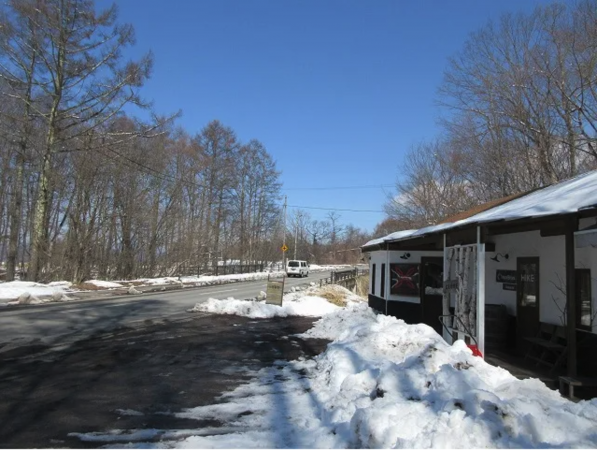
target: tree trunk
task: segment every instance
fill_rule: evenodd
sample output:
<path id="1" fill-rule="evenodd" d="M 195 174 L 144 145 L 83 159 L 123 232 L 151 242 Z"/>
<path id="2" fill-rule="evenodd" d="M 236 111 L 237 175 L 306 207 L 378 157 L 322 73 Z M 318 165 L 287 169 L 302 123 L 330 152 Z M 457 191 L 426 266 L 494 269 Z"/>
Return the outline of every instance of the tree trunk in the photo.
<path id="1" fill-rule="evenodd" d="M 24 178 L 24 159 L 22 155 L 17 155 L 17 168 L 14 186 L 13 199 L 9 212 L 10 220 L 9 247 L 8 250 L 7 262 L 6 281 L 12 281 L 15 279 L 19 240 L 20 229 L 22 210 L 22 205 Z"/>

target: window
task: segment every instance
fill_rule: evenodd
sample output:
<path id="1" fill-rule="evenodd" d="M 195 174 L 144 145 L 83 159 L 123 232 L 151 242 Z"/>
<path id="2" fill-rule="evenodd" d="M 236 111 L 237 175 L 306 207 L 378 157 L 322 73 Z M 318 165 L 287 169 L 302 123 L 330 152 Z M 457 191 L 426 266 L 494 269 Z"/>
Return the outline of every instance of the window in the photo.
<path id="1" fill-rule="evenodd" d="M 591 275 L 589 269 L 575 269 L 576 311 L 576 323 L 577 327 L 591 330 L 593 318 L 592 307 L 591 284 Z"/>
<path id="2" fill-rule="evenodd" d="M 519 258 L 520 261 L 518 266 L 519 284 L 518 288 L 520 299 L 520 305 L 524 307 L 531 307 L 536 308 L 538 301 L 538 290 L 539 286 L 538 263 L 528 258 L 528 262 L 525 258 Z"/>
<path id="3" fill-rule="evenodd" d="M 371 294 L 374 295 L 375 295 L 376 274 L 376 264 L 373 264 L 372 267 L 371 287 Z"/>
<path id="4" fill-rule="evenodd" d="M 386 268 L 386 264 L 382 264 L 381 267 L 381 281 L 380 296 L 383 298 L 385 298 L 385 288 Z"/>
<path id="5" fill-rule="evenodd" d="M 299 262 L 297 261 L 289 261 L 288 264 L 289 267 L 299 267 Z"/>

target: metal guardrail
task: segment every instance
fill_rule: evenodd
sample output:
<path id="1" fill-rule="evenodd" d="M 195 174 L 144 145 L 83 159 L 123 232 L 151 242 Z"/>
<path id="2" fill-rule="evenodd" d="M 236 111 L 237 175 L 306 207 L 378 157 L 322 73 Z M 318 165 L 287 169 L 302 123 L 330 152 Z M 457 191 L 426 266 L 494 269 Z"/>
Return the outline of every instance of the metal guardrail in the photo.
<path id="1" fill-rule="evenodd" d="M 360 276 L 364 275 L 368 273 L 368 269 L 362 269 L 354 268 L 356 269 L 351 269 L 339 271 L 332 271 L 330 277 L 320 279 L 320 287 L 327 284 L 336 284 L 345 285 L 357 280 L 356 279 Z"/>

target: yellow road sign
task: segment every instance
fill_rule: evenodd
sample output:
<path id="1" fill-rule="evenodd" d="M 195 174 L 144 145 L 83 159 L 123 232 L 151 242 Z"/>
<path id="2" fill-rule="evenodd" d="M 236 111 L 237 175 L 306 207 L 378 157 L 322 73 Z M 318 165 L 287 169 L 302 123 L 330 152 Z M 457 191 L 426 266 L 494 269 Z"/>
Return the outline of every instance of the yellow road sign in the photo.
<path id="1" fill-rule="evenodd" d="M 282 251 L 285 252 L 288 250 L 288 247 L 284 244 L 281 248 Z"/>

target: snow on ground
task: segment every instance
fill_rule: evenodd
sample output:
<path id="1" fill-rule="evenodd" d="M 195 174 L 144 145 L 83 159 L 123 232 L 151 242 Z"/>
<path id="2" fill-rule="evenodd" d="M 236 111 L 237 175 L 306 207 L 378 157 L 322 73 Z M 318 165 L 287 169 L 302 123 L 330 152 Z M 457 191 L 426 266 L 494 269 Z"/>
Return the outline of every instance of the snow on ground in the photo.
<path id="1" fill-rule="evenodd" d="M 228 283 L 231 282 L 261 280 L 266 279 L 270 276 L 274 277 L 278 276 L 280 277 L 284 275 L 284 272 L 254 272 L 256 273 L 233 274 L 213 276 L 212 275 L 184 276 L 180 277 L 181 282 L 188 284 L 193 284 L 197 286 Z"/>
<path id="2" fill-rule="evenodd" d="M 345 308 L 328 308 L 326 299 L 316 297 L 313 292 L 284 296 L 285 304 L 305 305 L 306 313 L 327 313 L 303 336 L 333 340 L 325 352 L 314 359 L 302 359 L 292 362 L 278 361 L 273 367 L 261 370 L 252 381 L 222 395 L 220 403 L 193 408 L 177 413 L 178 417 L 222 422 L 222 428 L 183 430 L 112 430 L 105 433 L 73 434 L 84 440 L 107 443 L 119 442 L 116 447 L 239 448 L 495 448 L 544 448 L 549 447 L 582 448 L 597 447 L 597 400 L 575 403 L 568 401 L 536 379 L 518 380 L 505 370 L 490 365 L 473 355 L 461 340 L 450 346 L 431 328 L 423 324 L 409 325 L 395 318 L 377 314 L 363 302 L 349 301 Z M 221 301 L 222 307 L 211 306 L 212 310 L 244 315 L 269 314 L 269 308 L 247 309 L 244 305 L 252 303 L 231 299 Z M 162 441 L 145 442 L 149 435 Z"/>
<path id="3" fill-rule="evenodd" d="M 354 302 L 363 300 L 346 289 L 339 286 L 330 286 L 323 288 L 312 287 L 303 292 L 297 292 L 284 295 L 282 306 L 267 304 L 263 301 L 256 301 L 239 300 L 232 298 L 221 300 L 211 298 L 204 302 L 198 303 L 189 311 L 196 312 L 209 312 L 219 314 L 234 314 L 254 318 L 264 318 L 294 316 L 298 316 L 319 317 L 336 311 L 341 308 L 321 297 L 314 294 L 322 290 L 328 292 L 334 289 L 348 300 Z"/>
<path id="4" fill-rule="evenodd" d="M 64 299 L 64 294 L 69 291 L 69 282 L 56 282 L 48 285 L 39 283 L 22 281 L 12 281 L 8 282 L 0 283 L 0 300 L 14 300 L 11 302 L 0 302 L 0 306 L 4 306 L 14 304 L 18 298 L 22 303 L 27 302 L 34 304 L 43 302 L 37 297 L 49 297 L 55 301 Z"/>
<path id="5" fill-rule="evenodd" d="M 263 272 L 214 276 L 208 275 L 201 275 L 173 277 L 142 278 L 129 281 L 122 281 L 86 280 L 81 286 L 87 286 L 93 290 L 113 289 L 118 288 L 143 285 L 149 286 L 184 285 L 197 287 L 223 284 L 235 282 L 263 280 L 269 277 L 281 277 L 286 274 L 282 271 L 276 272 Z M 76 290 L 72 283 L 65 281 L 58 281 L 47 284 L 16 281 L 6 283 L 0 282 L 0 300 L 13 300 L 13 302 L 0 302 L 0 306 L 12 305 L 23 293 L 28 293 L 32 299 L 31 304 L 45 303 L 56 299 L 56 293 L 73 293 L 82 291 L 79 286 Z M 351 267 L 342 265 L 326 266 L 311 265 L 311 271 L 341 270 Z M 69 300 L 69 297 L 62 297 L 61 300 Z"/>

